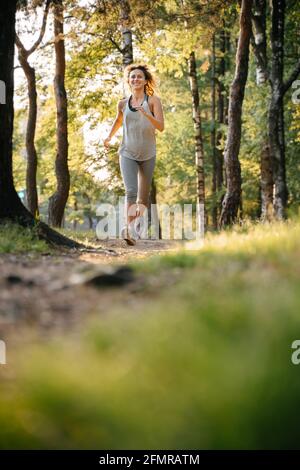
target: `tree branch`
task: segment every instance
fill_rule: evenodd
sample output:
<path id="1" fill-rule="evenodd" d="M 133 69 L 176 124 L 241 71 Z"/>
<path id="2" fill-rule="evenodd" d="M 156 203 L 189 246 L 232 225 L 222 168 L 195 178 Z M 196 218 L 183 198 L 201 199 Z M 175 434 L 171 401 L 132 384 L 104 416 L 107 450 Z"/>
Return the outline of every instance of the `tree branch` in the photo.
<path id="1" fill-rule="evenodd" d="M 297 78 L 300 73 L 300 57 L 295 67 L 289 78 L 283 83 L 282 90 L 282 94 L 284 95 L 288 90 L 292 84 Z"/>
<path id="2" fill-rule="evenodd" d="M 50 45 L 54 45 L 54 41 L 53 40 L 49 40 L 49 41 L 40 46 L 39 49 L 40 50 L 44 49 Z"/>
<path id="3" fill-rule="evenodd" d="M 19 52 L 21 52 L 21 54 L 27 57 L 28 56 L 28 52 L 25 48 L 19 37 L 17 33 L 15 35 L 15 42 L 18 48 Z"/>
<path id="4" fill-rule="evenodd" d="M 111 36 L 110 35 L 109 39 L 112 43 L 122 55 L 123 52 L 123 49 L 117 44 Z"/>
<path id="5" fill-rule="evenodd" d="M 51 1 L 52 0 L 46 0 L 46 3 L 44 12 L 42 25 L 41 29 L 40 34 L 37 40 L 33 45 L 28 51 L 28 56 L 34 52 L 37 48 L 41 42 L 44 36 L 46 27 L 48 12 L 49 12 L 49 8 Z"/>

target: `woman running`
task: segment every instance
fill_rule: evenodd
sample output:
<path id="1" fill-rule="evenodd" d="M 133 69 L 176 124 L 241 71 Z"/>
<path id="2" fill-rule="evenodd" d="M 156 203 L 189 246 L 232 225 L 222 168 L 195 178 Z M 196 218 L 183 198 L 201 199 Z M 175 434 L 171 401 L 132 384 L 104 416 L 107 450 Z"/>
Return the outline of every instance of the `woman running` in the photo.
<path id="1" fill-rule="evenodd" d="M 117 115 L 108 136 L 104 141 L 104 146 L 108 148 L 112 137 L 123 124 L 123 138 L 119 150 L 119 160 L 121 172 L 125 188 L 126 202 L 126 224 L 122 231 L 122 237 L 130 245 L 134 245 L 137 234 L 134 230 L 134 222 L 138 216 L 142 216 L 145 209 L 149 204 L 149 196 L 156 158 L 156 143 L 155 132 L 157 128 L 161 133 L 164 129 L 163 109 L 160 98 L 154 94 L 155 78 L 146 65 L 130 64 L 125 68 L 124 75 L 125 83 L 129 86 L 130 92 L 129 98 L 121 99 L 117 106 Z"/>

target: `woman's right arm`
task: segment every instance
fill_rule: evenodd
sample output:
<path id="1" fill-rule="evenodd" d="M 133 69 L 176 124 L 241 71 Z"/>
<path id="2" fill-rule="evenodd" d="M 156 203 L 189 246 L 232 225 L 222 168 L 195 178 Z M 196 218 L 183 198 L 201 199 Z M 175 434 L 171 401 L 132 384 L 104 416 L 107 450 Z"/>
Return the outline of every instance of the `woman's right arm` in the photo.
<path id="1" fill-rule="evenodd" d="M 104 144 L 105 148 L 108 148 L 110 144 L 110 140 L 122 125 L 123 121 L 123 108 L 124 100 L 120 100 L 118 103 L 117 108 L 117 115 L 114 121 L 111 129 L 106 139 L 105 137 Z"/>

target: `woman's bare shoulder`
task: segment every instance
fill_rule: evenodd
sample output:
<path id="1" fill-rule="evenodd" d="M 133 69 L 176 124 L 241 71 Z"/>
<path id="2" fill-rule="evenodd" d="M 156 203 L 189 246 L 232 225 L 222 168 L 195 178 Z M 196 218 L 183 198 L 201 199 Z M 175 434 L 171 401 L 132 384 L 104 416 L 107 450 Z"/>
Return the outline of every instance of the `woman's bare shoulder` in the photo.
<path id="1" fill-rule="evenodd" d="M 127 100 L 127 98 L 122 98 L 122 99 L 118 101 L 118 109 L 122 111 L 123 111 L 125 105 Z"/>
<path id="2" fill-rule="evenodd" d="M 160 100 L 159 96 L 155 95 L 151 95 L 150 97 L 149 95 L 149 102 L 152 103 L 156 103 L 161 102 L 161 98 Z"/>

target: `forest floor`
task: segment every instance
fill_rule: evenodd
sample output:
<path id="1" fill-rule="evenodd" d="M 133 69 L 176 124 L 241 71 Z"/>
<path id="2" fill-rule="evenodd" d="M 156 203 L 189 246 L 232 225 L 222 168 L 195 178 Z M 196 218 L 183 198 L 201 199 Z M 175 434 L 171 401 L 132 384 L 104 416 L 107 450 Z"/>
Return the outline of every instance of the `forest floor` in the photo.
<path id="1" fill-rule="evenodd" d="M 26 253 L 8 253 L 0 254 L 0 337 L 4 337 L 9 332 L 26 326 L 40 328 L 45 331 L 60 328 L 69 328 L 71 324 L 75 325 L 97 305 L 100 311 L 107 310 L 118 302 L 130 302 L 132 298 L 136 296 L 137 291 L 144 291 L 141 278 L 122 286 L 115 287 L 94 285 L 87 282 L 86 273 L 96 275 L 108 266 L 117 267 L 130 263 L 144 260 L 150 257 L 175 252 L 182 246 L 182 242 L 159 240 L 139 240 L 135 246 L 129 246 L 121 239 L 102 241 L 91 239 L 85 240 L 100 252 L 82 252 L 78 250 L 61 249 L 51 250 L 39 253 L 32 252 Z M 157 285 L 163 283 L 162 276 L 155 275 L 155 279 L 149 278 L 146 284 Z M 74 275 L 81 278 L 73 283 Z"/>

